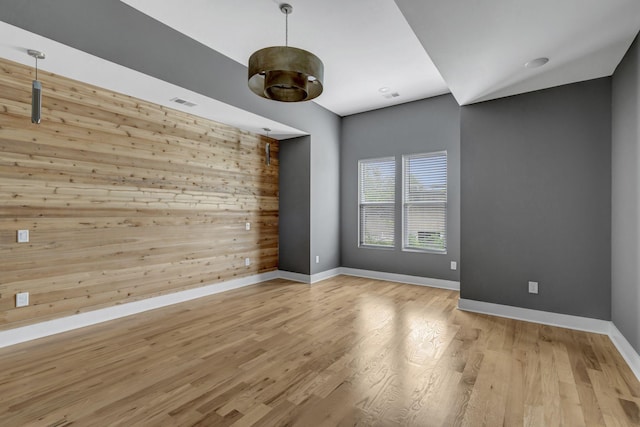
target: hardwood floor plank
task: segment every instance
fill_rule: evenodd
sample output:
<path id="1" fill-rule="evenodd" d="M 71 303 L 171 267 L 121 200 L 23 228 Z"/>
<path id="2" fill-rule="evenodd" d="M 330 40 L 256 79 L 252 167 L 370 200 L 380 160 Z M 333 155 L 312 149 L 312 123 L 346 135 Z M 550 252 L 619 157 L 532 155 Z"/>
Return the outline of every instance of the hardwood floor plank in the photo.
<path id="1" fill-rule="evenodd" d="M 458 311 L 456 307 L 458 292 L 361 278 L 339 276 L 310 286 L 279 279 L 25 343 L 0 350 L 0 426 L 98 425 L 177 426 L 498 426 L 636 426 L 640 424 L 640 385 L 606 336 Z"/>

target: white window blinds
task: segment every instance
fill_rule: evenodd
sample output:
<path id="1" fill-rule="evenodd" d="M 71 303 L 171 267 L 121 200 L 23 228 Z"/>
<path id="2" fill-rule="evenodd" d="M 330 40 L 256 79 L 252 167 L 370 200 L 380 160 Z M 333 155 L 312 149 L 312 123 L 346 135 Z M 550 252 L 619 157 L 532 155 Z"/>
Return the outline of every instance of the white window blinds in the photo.
<path id="1" fill-rule="evenodd" d="M 436 152 L 432 153 L 409 155 L 403 156 L 403 249 L 428 251 L 446 253 L 447 247 L 446 222 L 447 200 L 447 152 Z"/>
<path id="2" fill-rule="evenodd" d="M 395 209 L 395 157 L 364 160 L 359 161 L 359 246 L 394 247 L 395 239 L 394 235 Z"/>

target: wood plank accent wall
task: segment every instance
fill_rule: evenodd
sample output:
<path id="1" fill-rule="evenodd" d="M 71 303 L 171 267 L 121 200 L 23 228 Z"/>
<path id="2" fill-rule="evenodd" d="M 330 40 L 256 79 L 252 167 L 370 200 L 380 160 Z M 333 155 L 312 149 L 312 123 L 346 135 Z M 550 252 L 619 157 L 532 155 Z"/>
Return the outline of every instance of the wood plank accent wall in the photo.
<path id="1" fill-rule="evenodd" d="M 0 330 L 278 269 L 278 141 L 49 73 L 38 71 L 43 85 L 43 120 L 39 126 L 30 123 L 32 69 L 0 58 Z M 31 305 L 15 309 L 15 293 L 29 291 Z M 30 243 L 16 243 L 17 229 L 30 229 Z M 265 166 L 264 143 L 271 142 L 271 166 Z M 245 231 L 245 222 L 251 222 L 251 231 Z M 245 257 L 251 258 L 251 265 L 245 268 Z"/>

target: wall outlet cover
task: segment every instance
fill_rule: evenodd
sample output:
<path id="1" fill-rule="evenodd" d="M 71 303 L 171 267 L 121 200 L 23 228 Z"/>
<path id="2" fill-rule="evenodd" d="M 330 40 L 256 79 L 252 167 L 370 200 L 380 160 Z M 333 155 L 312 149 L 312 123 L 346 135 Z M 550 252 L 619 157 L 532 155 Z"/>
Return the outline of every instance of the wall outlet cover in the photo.
<path id="1" fill-rule="evenodd" d="M 245 258 L 245 266 L 250 266 L 250 258 Z"/>
<path id="2" fill-rule="evenodd" d="M 245 230 L 249 231 L 251 229 L 251 225 L 248 221 L 245 225 Z"/>
<path id="3" fill-rule="evenodd" d="M 451 261 L 450 264 L 450 269 L 453 270 L 457 270 L 457 262 L 455 261 Z"/>
<path id="4" fill-rule="evenodd" d="M 17 233 L 17 242 L 20 243 L 28 243 L 29 241 L 29 230 L 18 230 Z"/>
<path id="5" fill-rule="evenodd" d="M 529 281 L 528 283 L 528 287 L 529 293 L 536 294 L 538 294 L 538 282 Z"/>
<path id="6" fill-rule="evenodd" d="M 29 305 L 29 293 L 27 292 L 16 293 L 16 307 L 24 307 Z"/>

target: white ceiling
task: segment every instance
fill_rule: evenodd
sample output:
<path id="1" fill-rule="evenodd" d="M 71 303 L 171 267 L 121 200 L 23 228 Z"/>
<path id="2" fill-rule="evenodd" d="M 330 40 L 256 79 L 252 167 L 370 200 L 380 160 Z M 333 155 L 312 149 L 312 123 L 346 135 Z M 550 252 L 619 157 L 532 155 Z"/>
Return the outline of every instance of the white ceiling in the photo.
<path id="1" fill-rule="evenodd" d="M 450 91 L 460 105 L 611 75 L 640 29 L 640 0 L 288 0 L 295 8 L 289 19 L 289 44 L 318 54 L 325 64 L 325 91 L 315 102 L 342 116 L 439 95 Z M 305 134 L 305 132 L 237 108 L 85 53 L 0 21 L 0 56 L 32 66 L 34 60 L 26 55 L 27 47 L 46 51 L 47 59 L 40 64 L 46 70 L 234 126 L 251 132 L 264 134 L 263 127 L 272 128 L 272 136 L 283 139 Z M 255 50 L 284 43 L 284 16 L 278 9 L 279 0 L 122 0 L 128 4 L 244 65 Z M 524 69 L 523 63 L 541 56 L 550 57 L 549 63 L 538 69 Z M 167 94 L 195 102 L 198 106 L 190 108 L 169 102 Z M 401 96 L 388 99 L 378 90 L 386 86 Z"/>
<path id="2" fill-rule="evenodd" d="M 308 50 L 320 57 L 325 67 L 324 92 L 315 102 L 342 116 L 433 96 L 449 92 L 445 83 L 393 0 L 281 0 L 183 0 L 179 1 L 135 0 L 122 1 L 161 22 L 246 66 L 252 53 L 264 47 L 285 44 L 285 16 L 279 9 L 279 4 L 287 2 L 293 5 L 293 12 L 289 17 L 289 45 Z M 389 93 L 397 92 L 399 97 L 388 99 L 378 90 L 382 87 L 390 88 Z"/>
<path id="3" fill-rule="evenodd" d="M 46 58 L 38 63 L 40 69 L 161 105 L 197 116 L 208 118 L 253 133 L 266 135 L 264 128 L 270 129 L 269 135 L 277 139 L 287 139 L 308 134 L 303 131 L 216 100 L 109 61 L 97 57 L 46 38 L 0 21 L 0 57 L 29 66 L 34 66 L 34 59 L 27 55 L 27 49 L 36 49 L 46 53 Z M 194 102 L 197 106 L 189 107 L 169 101 L 175 97 Z"/>
<path id="4" fill-rule="evenodd" d="M 611 75 L 640 29 L 640 1 L 635 0 L 367 0 L 289 0 L 295 9 L 289 19 L 289 44 L 311 51 L 320 57 L 325 65 L 325 91 L 315 102 L 342 116 L 451 92 L 460 105 Z M 245 65 L 251 53 L 263 47 L 284 44 L 285 17 L 278 8 L 279 0 L 185 0 L 177 1 L 141 0 L 122 0 L 127 4 Z M 549 64 L 537 69 L 524 68 L 524 63 L 539 57 L 550 57 Z M 388 99 L 378 91 L 382 87 L 388 87 L 400 97 Z"/>
<path id="5" fill-rule="evenodd" d="M 640 0 L 634 0 L 452 0 L 396 0 L 413 29 L 442 74 L 456 100 L 462 105 L 590 79 L 612 75 L 640 28 Z M 525 69 L 522 64 L 539 57 L 549 57 L 549 62 L 539 69 Z"/>

